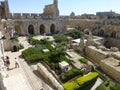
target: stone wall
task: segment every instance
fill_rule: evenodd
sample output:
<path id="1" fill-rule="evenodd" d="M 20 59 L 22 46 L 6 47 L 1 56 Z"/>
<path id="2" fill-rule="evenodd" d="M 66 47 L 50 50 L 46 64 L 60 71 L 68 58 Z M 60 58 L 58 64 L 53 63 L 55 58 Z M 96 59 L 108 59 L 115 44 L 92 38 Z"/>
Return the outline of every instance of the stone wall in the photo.
<path id="1" fill-rule="evenodd" d="M 120 39 L 110 38 L 106 40 L 105 45 L 106 46 L 110 48 L 111 47 L 116 47 L 120 49 Z"/>
<path id="2" fill-rule="evenodd" d="M 118 60 L 111 58 L 107 58 L 109 59 L 102 60 L 100 63 L 100 65 L 101 69 L 111 77 L 120 83 L 120 66 L 118 66 L 119 60 Z"/>
<path id="3" fill-rule="evenodd" d="M 91 46 L 89 46 L 85 48 L 85 55 L 93 61 L 91 62 L 97 63 L 95 64 L 100 64 L 100 61 L 106 58 L 107 58 L 108 54 L 109 53 L 105 53 L 105 52 L 101 50 L 96 48 L 97 47 Z"/>
<path id="4" fill-rule="evenodd" d="M 42 15 L 43 14 L 35 13 L 9 13 L 10 18 L 13 19 L 38 19 L 39 18 L 40 19 Z"/>
<path id="5" fill-rule="evenodd" d="M 29 33 L 28 32 L 28 28 L 31 24 L 32 25 L 34 29 L 33 28 L 34 34 L 38 34 L 39 36 L 40 32 L 40 25 L 43 25 L 45 29 L 44 30 L 45 33 L 48 34 L 52 34 L 51 30 L 51 26 L 53 23 L 54 27 L 55 25 L 54 32 L 60 32 L 58 33 L 63 32 L 67 31 L 66 30 L 66 24 L 64 20 L 43 20 L 41 19 L 37 20 L 33 19 L 35 20 L 30 19 L 26 19 L 22 20 L 23 19 L 19 20 L 13 20 L 14 24 L 14 27 L 18 26 L 16 27 L 18 27 L 17 30 L 19 35 L 28 35 Z"/>
<path id="6" fill-rule="evenodd" d="M 64 90 L 62 86 L 53 76 L 47 69 L 44 65 L 43 67 L 43 64 L 39 63 L 37 66 L 37 69 L 40 74 L 43 74 L 41 75 L 45 77 L 44 78 L 50 82 L 55 88 L 55 90 Z"/>

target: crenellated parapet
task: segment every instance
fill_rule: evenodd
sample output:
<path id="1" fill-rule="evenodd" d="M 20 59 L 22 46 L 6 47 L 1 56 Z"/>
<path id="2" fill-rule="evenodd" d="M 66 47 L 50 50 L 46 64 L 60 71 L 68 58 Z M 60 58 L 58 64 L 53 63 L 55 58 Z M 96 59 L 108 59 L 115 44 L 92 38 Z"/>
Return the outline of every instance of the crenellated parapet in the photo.
<path id="1" fill-rule="evenodd" d="M 40 19 L 42 14 L 34 13 L 9 13 L 10 19 Z"/>

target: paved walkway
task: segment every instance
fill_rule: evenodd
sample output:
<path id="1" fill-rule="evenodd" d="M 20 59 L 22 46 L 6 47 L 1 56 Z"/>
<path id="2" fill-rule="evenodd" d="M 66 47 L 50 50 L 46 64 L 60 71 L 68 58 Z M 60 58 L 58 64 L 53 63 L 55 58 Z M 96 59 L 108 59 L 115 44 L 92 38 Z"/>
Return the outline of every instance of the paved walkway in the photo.
<path id="1" fill-rule="evenodd" d="M 24 73 L 22 67 L 21 69 L 21 65 L 20 68 L 15 68 L 14 62 L 14 58 L 17 57 L 17 59 L 19 55 L 18 51 L 17 53 L 6 52 L 4 53 L 10 57 L 10 62 L 11 62 L 10 66 L 10 70 L 8 71 L 8 75 L 10 75 L 6 78 L 3 78 L 3 82 L 5 87 L 6 87 L 6 90 L 32 90 L 32 88 L 29 83 Z"/>
<path id="2" fill-rule="evenodd" d="M 3 78 L 3 83 L 5 87 L 6 88 L 2 90 L 53 90 L 52 88 L 39 78 L 35 75 L 31 69 L 31 67 L 24 61 L 25 60 L 18 57 L 22 54 L 21 53 L 23 50 L 29 48 L 27 47 L 31 47 L 31 44 L 30 46 L 26 39 L 26 37 L 19 37 L 19 41 L 22 43 L 25 48 L 24 49 L 19 51 L 20 52 L 5 52 L 5 56 L 6 55 L 10 57 L 10 63 L 11 61 L 10 67 L 10 71 L 9 69 L 8 74 L 9 76 L 5 78 Z M 19 61 L 20 67 L 21 68 L 15 68 L 14 58 L 17 57 Z"/>

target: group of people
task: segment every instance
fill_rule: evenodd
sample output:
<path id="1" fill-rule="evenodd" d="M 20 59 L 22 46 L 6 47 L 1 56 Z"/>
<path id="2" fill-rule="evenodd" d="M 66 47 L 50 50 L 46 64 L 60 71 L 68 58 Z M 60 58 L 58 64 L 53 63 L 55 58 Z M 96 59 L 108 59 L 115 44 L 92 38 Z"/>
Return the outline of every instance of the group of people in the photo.
<path id="1" fill-rule="evenodd" d="M 4 64 L 6 67 L 8 71 L 10 68 L 9 69 L 10 65 L 10 59 L 7 55 L 4 59 Z M 19 68 L 19 63 L 17 58 L 14 58 L 15 66 L 15 68 Z"/>

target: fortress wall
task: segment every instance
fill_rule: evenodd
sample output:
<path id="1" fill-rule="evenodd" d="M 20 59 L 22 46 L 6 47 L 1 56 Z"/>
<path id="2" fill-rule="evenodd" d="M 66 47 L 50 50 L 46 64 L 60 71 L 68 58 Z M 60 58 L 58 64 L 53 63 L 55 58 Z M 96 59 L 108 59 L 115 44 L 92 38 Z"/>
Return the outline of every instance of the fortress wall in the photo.
<path id="1" fill-rule="evenodd" d="M 30 13 L 22 13 L 22 19 L 26 19 L 30 17 Z"/>
<path id="2" fill-rule="evenodd" d="M 41 14 L 35 13 L 9 13 L 9 17 L 12 19 L 40 19 L 41 18 Z"/>
<path id="3" fill-rule="evenodd" d="M 18 18 L 21 19 L 22 15 L 21 13 L 13 13 L 13 18 L 16 19 Z"/>

